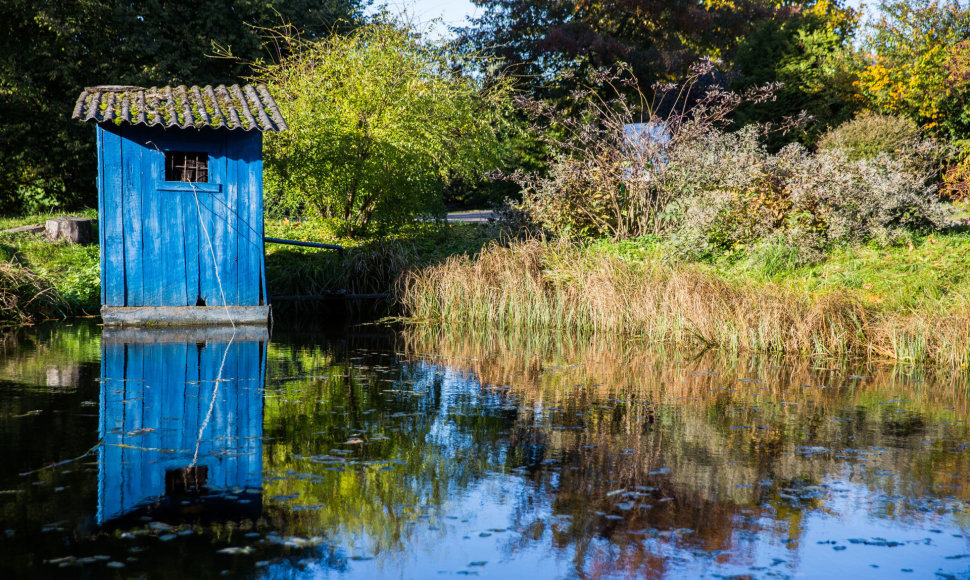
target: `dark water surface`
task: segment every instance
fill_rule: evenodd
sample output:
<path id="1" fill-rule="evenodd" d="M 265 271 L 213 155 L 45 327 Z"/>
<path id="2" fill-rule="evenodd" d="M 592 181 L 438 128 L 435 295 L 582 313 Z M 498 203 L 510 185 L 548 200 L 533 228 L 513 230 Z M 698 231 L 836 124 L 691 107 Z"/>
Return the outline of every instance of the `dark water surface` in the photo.
<path id="1" fill-rule="evenodd" d="M 364 326 L 339 330 L 274 331 L 272 336 L 230 330 L 109 332 L 88 324 L 60 324 L 7 336 L 0 349 L 0 578 L 79 577 L 441 578 L 456 575 L 501 578 L 970 578 L 970 458 L 966 377 L 933 377 L 913 368 L 786 359 L 694 356 L 629 343 L 544 337 L 471 339 Z"/>

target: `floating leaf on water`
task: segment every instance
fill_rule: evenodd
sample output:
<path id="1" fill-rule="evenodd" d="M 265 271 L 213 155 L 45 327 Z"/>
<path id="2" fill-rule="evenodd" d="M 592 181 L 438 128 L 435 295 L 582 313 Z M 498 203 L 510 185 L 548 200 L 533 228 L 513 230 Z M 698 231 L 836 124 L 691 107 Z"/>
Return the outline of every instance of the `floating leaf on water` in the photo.
<path id="1" fill-rule="evenodd" d="M 217 553 L 231 555 L 247 555 L 253 552 L 253 549 L 250 545 L 245 547 L 229 547 L 218 550 Z"/>
<path id="2" fill-rule="evenodd" d="M 894 547 L 903 545 L 903 542 L 892 541 L 881 538 L 864 539 L 856 538 L 850 538 L 847 542 L 854 544 L 859 544 L 871 546 Z"/>
<path id="3" fill-rule="evenodd" d="M 30 416 L 34 416 L 43 413 L 43 410 L 39 409 L 35 410 L 29 411 L 20 415 L 16 415 L 11 418 L 22 418 Z"/>

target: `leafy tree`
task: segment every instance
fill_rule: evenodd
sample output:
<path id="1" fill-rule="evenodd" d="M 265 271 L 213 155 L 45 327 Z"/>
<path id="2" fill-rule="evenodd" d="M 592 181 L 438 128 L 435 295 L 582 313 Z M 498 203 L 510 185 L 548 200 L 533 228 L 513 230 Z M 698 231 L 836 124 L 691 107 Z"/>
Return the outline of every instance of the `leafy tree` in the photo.
<path id="1" fill-rule="evenodd" d="M 267 196 L 292 211 L 312 210 L 325 218 L 336 218 L 338 228 L 352 236 L 368 232 L 376 221 L 383 227 L 399 223 L 420 213 L 441 212 L 444 186 L 456 178 L 474 178 L 495 165 L 505 152 L 502 139 L 511 99 L 507 81 L 490 82 L 464 74 L 448 50 L 423 43 L 408 30 L 389 23 L 378 23 L 362 27 L 349 35 L 308 42 L 293 41 L 293 54 L 278 65 L 266 67 L 260 73 L 273 91 L 291 130 L 268 136 L 266 163 Z"/>
<path id="2" fill-rule="evenodd" d="M 936 134 L 953 139 L 970 138 L 970 85 L 967 81 L 970 61 L 966 43 L 970 37 L 970 8 L 964 8 L 956 1 L 918 0 L 884 0 L 880 6 L 881 16 L 874 25 L 866 42 L 867 54 L 865 68 L 861 71 L 858 86 L 872 108 L 878 112 L 908 116 Z"/>
<path id="3" fill-rule="evenodd" d="M 349 25 L 361 17 L 362 0 L 204 0 L 125 2 L 109 0 L 4 0 L 0 5 L 0 211 L 9 212 L 94 204 L 94 141 L 91 128 L 70 119 L 74 101 L 84 87 L 102 84 L 161 85 L 173 83 L 197 84 L 235 82 L 250 72 L 245 63 L 263 55 L 259 29 L 290 21 L 311 37 L 325 35 L 337 24 Z M 209 58 L 220 47 L 229 49 L 243 60 Z"/>
<path id="4" fill-rule="evenodd" d="M 854 83 L 857 78 L 857 67 L 851 45 L 859 14 L 837 1 L 819 0 L 789 18 L 767 20 L 758 25 L 740 44 L 735 61 L 735 67 L 740 76 L 734 84 L 738 88 L 780 82 L 776 98 L 768 102 L 742 106 L 738 112 L 738 122 L 743 125 L 752 122 L 772 122 L 784 117 L 796 116 L 803 111 L 814 118 L 814 122 L 795 134 L 776 133 L 769 138 L 769 145 L 775 148 L 795 137 L 810 145 L 829 128 L 847 121 L 863 104 Z"/>
<path id="5" fill-rule="evenodd" d="M 690 65 L 704 56 L 730 61 L 738 42 L 756 22 L 791 13 L 790 3 L 767 0 L 620 0 L 616 1 L 544 0 L 474 0 L 482 14 L 460 31 L 464 43 L 491 51 L 525 80 L 540 97 L 562 97 L 588 80 L 588 71 L 610 67 L 621 62 L 629 64 L 642 86 L 649 86 L 656 81 L 672 81 L 685 77 Z"/>

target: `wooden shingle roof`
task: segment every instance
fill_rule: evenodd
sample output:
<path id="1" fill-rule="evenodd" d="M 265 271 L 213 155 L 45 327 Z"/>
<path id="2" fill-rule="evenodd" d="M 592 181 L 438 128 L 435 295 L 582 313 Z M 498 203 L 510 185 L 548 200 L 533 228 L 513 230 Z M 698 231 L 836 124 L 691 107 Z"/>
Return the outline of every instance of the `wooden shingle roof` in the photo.
<path id="1" fill-rule="evenodd" d="M 156 87 L 148 88 L 125 86 L 100 86 L 86 88 L 78 98 L 72 118 L 95 122 L 185 128 L 209 127 L 236 130 L 282 131 L 288 128 L 271 95 L 264 85 L 246 85 Z"/>

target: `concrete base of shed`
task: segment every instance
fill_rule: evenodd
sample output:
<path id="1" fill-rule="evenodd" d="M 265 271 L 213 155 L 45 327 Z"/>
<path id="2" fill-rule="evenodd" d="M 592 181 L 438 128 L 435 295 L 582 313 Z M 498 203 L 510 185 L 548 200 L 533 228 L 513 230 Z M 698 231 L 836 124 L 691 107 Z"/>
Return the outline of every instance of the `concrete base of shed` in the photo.
<path id="1" fill-rule="evenodd" d="M 189 325 L 221 325 L 234 324 L 238 325 L 267 324 L 270 313 L 270 305 L 262 306 L 214 306 L 170 307 L 119 307 L 103 306 L 101 311 L 104 326 L 166 326 Z"/>

